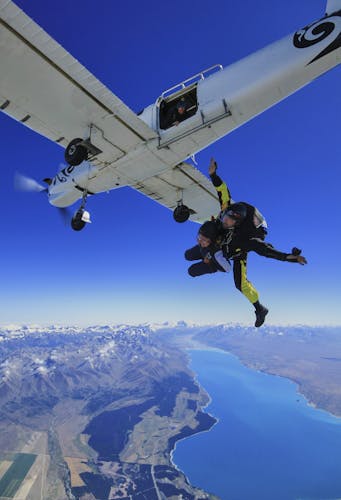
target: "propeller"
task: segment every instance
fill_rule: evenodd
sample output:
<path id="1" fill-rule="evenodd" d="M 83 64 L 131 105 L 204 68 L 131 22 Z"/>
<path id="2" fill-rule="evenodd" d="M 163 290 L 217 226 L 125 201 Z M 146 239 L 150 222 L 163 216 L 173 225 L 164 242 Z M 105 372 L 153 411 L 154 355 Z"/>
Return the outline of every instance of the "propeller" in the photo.
<path id="1" fill-rule="evenodd" d="M 14 187 L 17 191 L 32 192 L 47 192 L 47 187 L 44 186 L 39 183 L 34 179 L 26 176 L 17 172 L 16 173 L 14 179 Z"/>
<path id="2" fill-rule="evenodd" d="M 20 172 L 16 172 L 14 179 L 14 188 L 18 191 L 40 193 L 48 193 L 48 187 L 46 187 L 41 184 L 34 179 L 19 173 Z M 72 216 L 71 210 L 67 207 L 61 208 L 56 207 L 61 218 L 64 224 L 69 226 L 71 222 Z M 46 184 L 50 185 L 52 181 L 49 177 L 43 180 Z"/>

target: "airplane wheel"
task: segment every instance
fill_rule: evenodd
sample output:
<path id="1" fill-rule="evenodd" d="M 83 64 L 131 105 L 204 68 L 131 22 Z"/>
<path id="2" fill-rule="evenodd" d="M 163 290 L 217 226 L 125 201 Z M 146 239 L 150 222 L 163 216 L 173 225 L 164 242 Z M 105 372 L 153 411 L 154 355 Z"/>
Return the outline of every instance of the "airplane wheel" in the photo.
<path id="1" fill-rule="evenodd" d="M 188 220 L 190 216 L 190 212 L 189 208 L 185 205 L 180 205 L 176 207 L 173 213 L 174 220 L 179 223 L 182 223 Z"/>
<path id="2" fill-rule="evenodd" d="M 76 166 L 78 165 L 87 158 L 87 150 L 84 146 L 80 146 L 79 143 L 83 140 L 79 138 L 76 138 L 69 143 L 65 150 L 64 156 L 67 163 L 72 166 Z"/>
<path id="3" fill-rule="evenodd" d="M 82 230 L 85 227 L 86 223 L 86 222 L 82 220 L 83 210 L 78 210 L 74 215 L 72 218 L 71 222 L 71 226 L 73 230 L 78 231 Z"/>

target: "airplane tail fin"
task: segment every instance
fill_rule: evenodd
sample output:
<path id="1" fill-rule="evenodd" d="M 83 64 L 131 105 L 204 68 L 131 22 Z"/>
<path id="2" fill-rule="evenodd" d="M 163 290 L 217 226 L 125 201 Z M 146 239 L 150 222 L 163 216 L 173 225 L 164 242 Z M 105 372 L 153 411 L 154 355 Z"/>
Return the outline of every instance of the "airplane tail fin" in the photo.
<path id="1" fill-rule="evenodd" d="M 341 0 L 327 0 L 326 13 L 328 15 L 332 14 L 336 12 L 341 11 Z"/>

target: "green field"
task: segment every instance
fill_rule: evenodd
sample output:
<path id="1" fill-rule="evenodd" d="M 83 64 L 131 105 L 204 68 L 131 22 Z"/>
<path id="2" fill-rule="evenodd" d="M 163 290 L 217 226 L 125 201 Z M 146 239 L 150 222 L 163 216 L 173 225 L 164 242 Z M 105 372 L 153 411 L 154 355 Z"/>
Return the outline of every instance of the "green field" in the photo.
<path id="1" fill-rule="evenodd" d="M 0 481 L 0 497 L 6 497 L 13 498 L 34 462 L 37 455 L 20 453 L 14 455 L 12 464 L 4 475 Z"/>

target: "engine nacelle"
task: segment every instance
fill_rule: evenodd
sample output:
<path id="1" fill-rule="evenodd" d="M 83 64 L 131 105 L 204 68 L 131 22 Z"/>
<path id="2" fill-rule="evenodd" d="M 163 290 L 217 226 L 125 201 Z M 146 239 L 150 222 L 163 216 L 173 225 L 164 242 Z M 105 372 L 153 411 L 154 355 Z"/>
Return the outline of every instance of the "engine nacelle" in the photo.
<path id="1" fill-rule="evenodd" d="M 48 190 L 49 201 L 53 206 L 60 207 L 65 207 L 72 204 L 82 197 L 82 194 L 87 188 L 89 181 L 95 177 L 98 172 L 98 168 L 85 161 L 78 166 L 72 166 L 70 165 L 62 169 L 52 180 Z"/>

